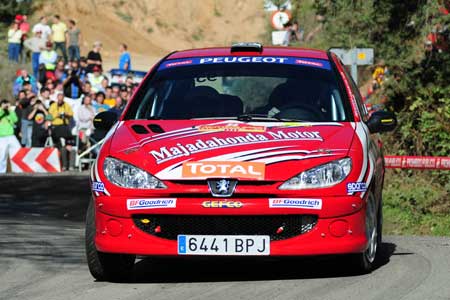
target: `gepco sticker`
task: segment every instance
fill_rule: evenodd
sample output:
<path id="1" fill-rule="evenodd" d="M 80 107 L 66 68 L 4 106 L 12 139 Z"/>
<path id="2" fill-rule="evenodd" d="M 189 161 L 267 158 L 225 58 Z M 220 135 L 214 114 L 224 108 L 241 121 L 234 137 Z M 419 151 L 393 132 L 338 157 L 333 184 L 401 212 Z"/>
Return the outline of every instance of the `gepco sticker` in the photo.
<path id="1" fill-rule="evenodd" d="M 366 192 L 367 190 L 367 186 L 365 182 L 349 182 L 351 183 L 347 183 L 347 193 L 350 194 L 357 192 Z"/>

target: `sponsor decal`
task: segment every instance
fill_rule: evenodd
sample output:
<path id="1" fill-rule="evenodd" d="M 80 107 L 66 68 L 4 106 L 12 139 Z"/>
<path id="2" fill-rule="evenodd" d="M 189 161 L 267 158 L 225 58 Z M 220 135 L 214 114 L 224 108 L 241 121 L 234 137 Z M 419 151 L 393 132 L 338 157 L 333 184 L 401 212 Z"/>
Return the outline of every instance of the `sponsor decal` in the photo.
<path id="1" fill-rule="evenodd" d="M 295 208 L 312 209 L 316 209 L 318 210 L 322 208 L 322 199 L 299 198 L 269 198 L 269 207 L 272 208 Z"/>
<path id="2" fill-rule="evenodd" d="M 243 206 L 242 202 L 238 201 L 218 200 L 216 201 L 204 201 L 201 205 L 205 208 L 239 208 L 243 207 Z"/>
<path id="3" fill-rule="evenodd" d="M 234 125 L 202 125 L 197 128 L 201 132 L 219 131 L 230 132 L 264 132 L 266 131 L 266 127 L 262 126 L 242 125 L 238 124 Z"/>
<path id="4" fill-rule="evenodd" d="M 245 178 L 263 180 L 265 173 L 265 164 L 260 162 L 243 162 L 200 161 L 196 162 L 185 162 L 182 166 L 182 178 L 199 178 L 226 177 Z"/>
<path id="5" fill-rule="evenodd" d="M 128 199 L 127 202 L 127 210 L 146 209 L 169 208 L 175 208 L 176 206 L 176 198 L 161 198 L 157 199 Z"/>
<path id="6" fill-rule="evenodd" d="M 188 65 L 201 65 L 216 64 L 239 63 L 261 63 L 274 64 L 297 65 L 302 65 L 302 66 L 318 68 L 322 69 L 331 70 L 330 62 L 326 60 L 317 59 L 293 57 L 265 56 L 215 56 L 213 57 L 204 57 L 185 59 L 179 59 L 169 60 L 161 64 L 158 70 L 160 71 L 168 68 L 175 67 L 180 67 Z"/>
<path id="7" fill-rule="evenodd" d="M 297 59 L 295 62 L 297 64 L 312 66 L 319 67 L 323 67 L 323 63 L 316 60 Z"/>
<path id="8" fill-rule="evenodd" d="M 105 192 L 105 190 L 104 183 L 95 181 L 93 181 L 92 184 L 92 190 L 98 192 Z"/>
<path id="9" fill-rule="evenodd" d="M 357 192 L 366 192 L 367 190 L 367 186 L 365 182 L 350 182 L 348 183 L 347 184 L 347 193 L 349 194 Z"/>
<path id="10" fill-rule="evenodd" d="M 198 139 L 190 143 L 177 143 L 172 146 L 165 146 L 158 149 L 160 150 L 152 150 L 149 152 L 154 158 L 158 164 L 173 159 L 184 156 L 190 156 L 191 154 L 221 148 L 234 146 L 247 145 L 262 142 L 273 142 L 290 140 L 305 141 L 323 141 L 319 131 L 312 131 L 309 127 L 296 130 L 277 130 L 261 133 L 253 133 L 251 132 L 244 135 L 238 135 L 231 137 L 221 138 L 213 137 L 209 139 Z"/>

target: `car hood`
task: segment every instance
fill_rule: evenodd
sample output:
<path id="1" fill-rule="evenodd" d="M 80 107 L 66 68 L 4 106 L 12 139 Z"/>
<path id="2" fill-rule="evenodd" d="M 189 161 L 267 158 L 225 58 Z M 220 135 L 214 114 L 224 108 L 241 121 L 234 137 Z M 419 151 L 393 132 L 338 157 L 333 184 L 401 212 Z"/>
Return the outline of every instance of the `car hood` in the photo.
<path id="1" fill-rule="evenodd" d="M 243 122 L 231 120 L 181 120 L 177 121 L 159 120 L 133 120 L 120 122 L 116 129 L 110 145 L 110 155 L 130 163 L 145 170 L 163 180 L 172 180 L 216 178 L 237 178 L 241 180 L 260 180 L 273 181 L 286 180 L 302 171 L 329 161 L 347 156 L 354 136 L 354 126 L 348 122 L 305 123 L 293 122 Z"/>

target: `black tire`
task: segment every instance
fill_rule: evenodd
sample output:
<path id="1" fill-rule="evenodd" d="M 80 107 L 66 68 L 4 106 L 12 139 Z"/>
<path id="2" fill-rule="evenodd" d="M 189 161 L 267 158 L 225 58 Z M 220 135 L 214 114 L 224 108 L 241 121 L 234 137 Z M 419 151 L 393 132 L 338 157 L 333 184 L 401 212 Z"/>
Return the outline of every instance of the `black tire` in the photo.
<path id="1" fill-rule="evenodd" d="M 90 273 L 97 281 L 125 282 L 130 280 L 134 266 L 136 255 L 104 253 L 97 250 L 95 244 L 95 240 L 94 240 L 96 232 L 95 223 L 95 212 L 93 204 L 93 201 L 90 201 L 86 216 L 85 243 L 87 261 Z"/>
<path id="2" fill-rule="evenodd" d="M 377 208 L 377 203 L 372 192 L 371 191 L 367 200 L 374 206 L 370 207 L 375 210 L 374 213 L 375 228 L 373 228 L 369 234 L 372 234 L 374 229 L 376 233 L 376 237 L 374 238 L 375 246 L 374 244 L 375 250 L 370 251 L 371 246 L 370 241 L 368 248 L 364 252 L 350 255 L 350 262 L 356 274 L 365 274 L 370 273 L 373 269 L 381 243 L 381 225 L 380 221 L 382 220 L 381 201 L 379 206 Z M 366 209 L 366 219 L 368 218 L 369 202 Z"/>

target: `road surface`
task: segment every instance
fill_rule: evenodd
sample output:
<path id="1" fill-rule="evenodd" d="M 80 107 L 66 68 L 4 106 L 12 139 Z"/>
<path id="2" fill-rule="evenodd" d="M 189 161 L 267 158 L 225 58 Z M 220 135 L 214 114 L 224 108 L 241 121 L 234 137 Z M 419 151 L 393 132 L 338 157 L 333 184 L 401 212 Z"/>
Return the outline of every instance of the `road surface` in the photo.
<path id="1" fill-rule="evenodd" d="M 8 176 L 0 178 L 0 299 L 59 299 L 257 299 L 321 299 L 450 299 L 450 238 L 391 236 L 385 238 L 377 268 L 371 274 L 360 276 L 353 275 L 346 270 L 346 265 L 337 258 L 293 259 L 266 259 L 262 260 L 244 259 L 185 260 L 179 259 L 142 259 L 136 263 L 134 280 L 130 283 L 122 284 L 95 282 L 88 272 L 84 257 L 83 224 L 84 215 L 89 199 L 89 191 L 86 174 L 81 176 L 73 174 L 60 176 Z"/>

